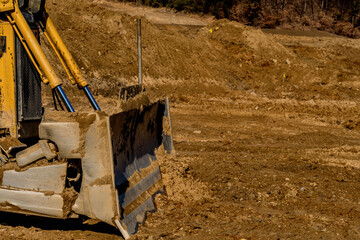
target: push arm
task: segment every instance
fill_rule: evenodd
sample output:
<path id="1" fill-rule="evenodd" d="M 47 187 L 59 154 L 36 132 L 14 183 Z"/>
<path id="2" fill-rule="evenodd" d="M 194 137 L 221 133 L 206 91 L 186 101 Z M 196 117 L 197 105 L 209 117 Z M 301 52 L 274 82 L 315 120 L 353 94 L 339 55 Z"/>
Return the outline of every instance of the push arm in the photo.
<path id="1" fill-rule="evenodd" d="M 71 71 L 70 72 L 75 81 L 79 89 L 83 89 L 90 102 L 95 110 L 100 110 L 99 106 L 93 97 L 89 89 L 88 88 L 88 84 L 75 61 L 58 33 L 45 8 L 44 19 L 40 22 L 42 26 L 43 30 L 52 46 L 53 46 L 55 52 L 59 54 L 60 61 L 63 61 L 65 65 L 64 67 Z"/>
<path id="2" fill-rule="evenodd" d="M 21 40 L 36 68 L 42 77 L 43 82 L 50 85 L 51 88 L 56 90 L 65 104 L 68 111 L 73 112 L 74 110 L 61 87 L 62 82 L 56 75 L 46 56 L 42 50 L 40 45 L 29 26 L 23 15 L 19 6 L 20 0 L 10 1 L 5 5 L 0 5 L 0 12 L 4 12 L 12 25 L 16 33 Z M 95 110 L 101 110 L 91 93 L 88 87 L 88 84 L 66 46 L 58 33 L 45 8 L 45 0 L 39 1 L 30 0 L 29 4 L 36 1 L 39 6 L 38 11 L 41 11 L 35 15 L 41 18 L 36 20 L 40 25 L 51 46 L 52 46 L 68 74 L 70 81 L 78 86 L 78 88 L 83 90 Z"/>
<path id="3" fill-rule="evenodd" d="M 8 19 L 12 25 L 15 31 L 18 36 L 22 41 L 26 49 L 31 52 L 28 52 L 32 59 L 35 58 L 36 62 L 35 65 L 38 64 L 44 74 L 46 78 L 42 78 L 45 84 L 49 84 L 51 88 L 56 90 L 60 96 L 66 107 L 69 112 L 74 112 L 74 110 L 63 90 L 61 86 L 62 84 L 61 80 L 57 77 L 53 69 L 41 48 L 41 47 L 24 17 L 19 7 L 18 0 L 13 1 L 15 2 L 10 1 L 13 5 L 13 9 L 5 13 Z"/>

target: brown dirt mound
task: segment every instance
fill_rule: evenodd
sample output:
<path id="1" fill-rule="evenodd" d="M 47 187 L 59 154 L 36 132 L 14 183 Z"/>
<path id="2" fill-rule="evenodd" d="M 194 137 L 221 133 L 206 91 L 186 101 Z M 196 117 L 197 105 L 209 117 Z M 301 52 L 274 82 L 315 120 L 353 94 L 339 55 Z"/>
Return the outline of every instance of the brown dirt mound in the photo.
<path id="1" fill-rule="evenodd" d="M 359 71 L 351 67 L 357 64 L 357 56 L 356 52 L 359 47 L 357 40 L 322 37 L 296 37 L 265 34 L 257 29 L 225 20 L 216 21 L 205 27 L 174 25 L 156 25 L 143 18 L 143 60 L 145 85 L 150 84 L 148 88 L 161 88 L 155 91 L 159 96 L 168 93 L 186 93 L 190 90 L 198 92 L 219 92 L 215 89 L 252 89 L 258 93 L 272 98 L 287 97 L 301 99 L 348 99 L 359 97 L 350 90 L 358 87 L 355 81 L 359 79 Z M 120 86 L 136 83 L 137 79 L 136 24 L 136 18 L 114 8 L 110 8 L 92 1 L 54 1 L 49 3 L 49 9 L 60 32 L 68 46 L 86 75 L 95 94 L 106 97 L 117 95 Z M 297 41 L 301 38 L 301 44 Z"/>
<path id="2" fill-rule="evenodd" d="M 263 57 L 293 57 L 294 53 L 286 48 L 281 44 L 275 41 L 270 37 L 265 34 L 259 29 L 254 29 L 256 28 L 246 26 L 238 22 L 232 22 L 228 20 L 219 20 L 207 26 L 214 32 L 210 36 L 211 39 L 215 39 L 225 45 L 238 45 L 245 49 L 252 49 L 254 52 L 262 54 Z"/>
<path id="3" fill-rule="evenodd" d="M 247 27 L 239 23 L 224 21 L 218 21 L 207 27 L 198 27 L 171 25 L 155 25 L 144 19 L 143 24 L 143 57 L 144 75 L 156 79 L 171 79 L 184 81 L 188 84 L 199 79 L 217 79 L 222 83 L 227 83 L 229 88 L 245 88 L 244 76 L 249 71 L 242 66 L 242 62 L 252 62 L 256 59 L 264 59 L 265 64 L 272 64 L 272 58 L 278 58 L 279 62 L 284 62 L 286 58 L 291 57 L 292 53 L 279 44 L 273 41 L 259 30 Z M 68 46 L 91 83 L 96 94 L 100 94 L 105 96 L 117 94 L 116 89 L 120 86 L 136 82 L 137 71 L 136 42 L 136 23 L 135 18 L 124 13 L 86 1 L 73 1 L 73 8 L 68 8 L 68 3 L 57 1 L 49 5 L 49 10 L 53 15 L 54 21 Z M 210 28 L 214 29 L 213 34 L 209 33 Z"/>

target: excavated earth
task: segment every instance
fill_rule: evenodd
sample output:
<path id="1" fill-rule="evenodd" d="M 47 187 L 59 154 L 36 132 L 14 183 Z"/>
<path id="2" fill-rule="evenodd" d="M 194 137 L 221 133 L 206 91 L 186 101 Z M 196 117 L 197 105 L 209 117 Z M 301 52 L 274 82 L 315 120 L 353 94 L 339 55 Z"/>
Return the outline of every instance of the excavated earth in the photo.
<path id="1" fill-rule="evenodd" d="M 161 9 L 162 23 L 145 19 L 148 10 L 154 15 L 154 10 L 138 8 L 143 20 L 143 49 L 144 81 L 150 100 L 166 96 L 170 97 L 174 142 L 178 158 L 169 157 L 160 161 L 167 195 L 156 198 L 157 212 L 148 214 L 147 221 L 131 239 L 360 239 L 360 68 L 360 41 L 317 32 L 263 31 L 225 20 L 210 22 L 206 19 L 188 17 Z M 88 80 L 101 106 L 106 110 L 119 108 L 118 97 L 119 87 L 136 83 L 136 8 L 130 6 L 132 15 L 127 15 L 122 3 L 90 0 L 48 0 L 48 7 L 55 23 Z M 0 213 L 0 239 L 122 239 L 117 230 L 105 224 L 85 225 L 79 220 L 55 220 Z M 77 110 L 90 110 L 88 104 L 75 87 L 65 84 L 65 89 Z M 53 108 L 49 91 L 44 89 L 44 107 Z M 180 16 L 186 25 L 172 24 Z M 164 22 L 167 11 L 170 21 Z M 54 63 L 55 69 L 60 70 L 60 65 Z"/>

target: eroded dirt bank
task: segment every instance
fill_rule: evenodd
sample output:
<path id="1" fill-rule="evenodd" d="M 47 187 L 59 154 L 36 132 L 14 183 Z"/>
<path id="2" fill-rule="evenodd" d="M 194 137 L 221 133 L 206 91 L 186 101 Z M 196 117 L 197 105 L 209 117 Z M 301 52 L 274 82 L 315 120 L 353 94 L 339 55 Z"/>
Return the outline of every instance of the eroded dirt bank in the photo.
<path id="1" fill-rule="evenodd" d="M 345 38 L 293 36 L 265 34 L 261 31 L 226 21 L 216 21 L 205 27 L 173 25 L 155 25 L 144 19 L 143 31 L 144 39 L 144 80 L 151 99 L 155 99 L 166 95 L 170 97 L 174 139 L 178 158 L 163 160 L 162 169 L 168 196 L 160 196 L 157 200 L 158 211 L 149 215 L 146 223 L 132 239 L 243 239 L 358 239 L 360 232 L 360 134 L 359 85 L 360 41 Z M 100 104 L 107 107 L 116 107 L 117 87 L 136 82 L 136 51 L 135 18 L 116 10 L 116 4 L 110 9 L 111 1 L 105 6 L 98 1 L 52 0 L 47 3 L 62 36 L 87 76 Z M 105 225 L 84 226 L 78 221 L 44 220 L 0 213 L 0 239 L 121 239 L 115 230 Z M 86 100 L 76 95 L 76 91 L 65 86 L 76 109 L 86 110 Z M 46 92 L 44 98 L 46 107 L 53 107 Z"/>

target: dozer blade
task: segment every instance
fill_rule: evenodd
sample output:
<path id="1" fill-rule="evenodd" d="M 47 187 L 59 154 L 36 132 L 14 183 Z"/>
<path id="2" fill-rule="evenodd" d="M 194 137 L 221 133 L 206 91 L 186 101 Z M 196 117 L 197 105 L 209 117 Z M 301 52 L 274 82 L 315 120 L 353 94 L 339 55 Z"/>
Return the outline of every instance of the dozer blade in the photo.
<path id="1" fill-rule="evenodd" d="M 103 113 L 68 113 L 65 117 L 63 113 L 54 113 L 45 115 L 45 120 L 40 124 L 39 131 L 41 139 L 48 140 L 56 144 L 61 158 L 72 159 L 81 159 L 82 176 L 81 185 L 77 198 L 73 201 L 73 205 L 64 207 L 79 215 L 85 215 L 91 218 L 106 222 L 118 227 L 125 238 L 137 232 L 138 223 L 143 223 L 147 212 L 155 210 L 153 198 L 157 193 L 164 192 L 158 160 L 160 154 L 171 154 L 173 150 L 173 143 L 171 133 L 171 126 L 168 99 L 134 109 L 114 114 L 109 116 Z M 160 147 L 162 151 L 158 151 Z"/>
<path id="2" fill-rule="evenodd" d="M 173 150 L 173 144 L 172 140 L 170 118 L 168 104 L 168 100 L 157 102 L 139 109 L 135 109 L 110 116 L 110 127 L 115 173 L 115 185 L 118 192 L 118 198 L 121 211 L 121 218 L 129 233 L 131 234 L 135 233 L 139 222 L 143 222 L 146 212 L 154 210 L 153 196 L 164 191 L 159 166 L 157 162 L 156 150 L 162 145 L 169 155 Z"/>
<path id="3" fill-rule="evenodd" d="M 37 144 L 29 146 L 19 152 L 8 161 L 4 154 L 0 162 L 4 166 L 0 167 L 0 211 L 6 211 L 58 218 L 76 217 L 81 215 L 110 224 L 119 228 L 126 239 L 137 231 L 139 223 L 144 222 L 147 212 L 155 210 L 154 197 L 157 193 L 164 192 L 159 165 L 159 158 L 166 154 L 175 154 L 173 146 L 168 98 L 166 99 L 130 110 L 108 115 L 103 112 L 82 113 L 46 112 L 39 126 L 39 140 Z"/>

